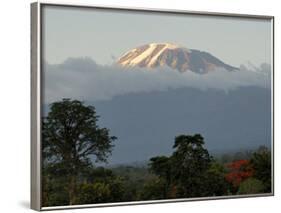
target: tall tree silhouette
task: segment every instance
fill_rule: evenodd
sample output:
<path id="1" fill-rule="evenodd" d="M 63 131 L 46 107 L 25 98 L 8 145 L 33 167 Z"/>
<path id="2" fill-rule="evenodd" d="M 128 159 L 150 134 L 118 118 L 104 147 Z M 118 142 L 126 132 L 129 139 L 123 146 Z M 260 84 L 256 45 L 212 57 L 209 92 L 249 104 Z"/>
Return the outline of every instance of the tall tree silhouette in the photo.
<path id="1" fill-rule="evenodd" d="M 67 189 L 69 197 L 69 204 L 72 205 L 76 203 L 77 199 L 77 185 L 79 174 L 93 162 L 106 162 L 108 157 L 111 153 L 113 146 L 112 142 L 117 138 L 109 135 L 109 129 L 105 128 L 100 128 L 97 124 L 99 118 L 96 114 L 95 108 L 92 106 L 85 106 L 82 102 L 77 100 L 63 99 L 62 101 L 53 103 L 50 106 L 50 111 L 47 117 L 43 117 L 42 133 L 43 135 L 42 142 L 44 165 L 59 164 L 61 167 L 67 180 Z"/>
<path id="2" fill-rule="evenodd" d="M 209 154 L 207 149 L 203 148 L 204 142 L 204 138 L 199 134 L 194 135 L 180 135 L 175 138 L 175 142 L 173 147 L 175 150 L 170 157 L 162 156 L 158 156 L 150 159 L 150 168 L 154 174 L 165 180 L 165 197 L 171 198 L 178 197 L 197 197 L 223 193 L 216 189 L 222 185 L 224 176 L 218 175 L 216 169 L 209 170 L 213 159 Z M 210 187 L 210 178 L 222 181 L 215 187 Z"/>
<path id="3" fill-rule="evenodd" d="M 172 173 L 174 176 L 175 182 L 177 182 L 179 187 L 178 192 L 179 196 L 187 197 L 191 197 L 204 196 L 206 185 L 206 172 L 210 165 L 212 158 L 209 154 L 207 149 L 203 147 L 204 143 L 204 139 L 199 133 L 194 135 L 180 135 L 175 138 L 175 142 L 173 148 L 177 150 L 175 150 L 171 157 L 172 164 L 174 165 L 172 168 Z"/>

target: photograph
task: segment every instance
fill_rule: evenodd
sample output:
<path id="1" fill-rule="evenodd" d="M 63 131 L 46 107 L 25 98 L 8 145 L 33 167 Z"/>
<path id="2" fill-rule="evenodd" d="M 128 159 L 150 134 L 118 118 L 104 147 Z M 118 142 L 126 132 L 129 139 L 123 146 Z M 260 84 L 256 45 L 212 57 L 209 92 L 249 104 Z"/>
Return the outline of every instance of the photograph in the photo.
<path id="1" fill-rule="evenodd" d="M 43 4 L 40 11 L 41 23 L 40 36 L 41 42 L 40 63 L 40 110 L 41 166 L 40 171 L 41 189 L 41 206 L 46 207 L 153 202 L 177 201 L 199 199 L 214 199 L 273 195 L 273 28 L 273 17 L 216 14 L 136 9 L 129 9 Z"/>

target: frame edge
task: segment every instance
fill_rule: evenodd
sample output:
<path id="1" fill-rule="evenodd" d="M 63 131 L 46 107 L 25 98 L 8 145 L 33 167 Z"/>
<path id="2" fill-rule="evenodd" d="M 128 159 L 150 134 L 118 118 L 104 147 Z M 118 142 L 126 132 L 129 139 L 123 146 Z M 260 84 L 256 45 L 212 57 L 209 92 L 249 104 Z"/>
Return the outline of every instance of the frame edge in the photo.
<path id="1" fill-rule="evenodd" d="M 252 198 L 272 196 L 275 196 L 274 183 L 275 182 L 274 163 L 275 152 L 274 145 L 274 115 L 272 119 L 272 158 L 272 189 L 271 193 L 263 194 L 258 194 L 243 196 L 234 196 L 207 198 L 176 199 L 172 200 L 158 200 L 150 202 L 141 201 L 137 202 L 107 203 L 101 204 L 88 204 L 69 206 L 62 206 L 46 207 L 42 206 L 41 177 L 41 138 L 40 134 L 41 128 L 40 118 L 41 112 L 41 91 L 40 87 L 41 83 L 40 79 L 41 65 L 41 12 L 41 8 L 45 6 L 58 6 L 73 7 L 90 8 L 110 10 L 135 11 L 144 12 L 158 12 L 169 13 L 184 14 L 199 15 L 244 18 L 263 19 L 268 19 L 272 21 L 272 31 L 273 29 L 272 38 L 273 40 L 271 48 L 273 62 L 272 71 L 273 76 L 272 83 L 272 114 L 274 114 L 274 44 L 275 33 L 274 28 L 275 16 L 263 15 L 236 14 L 215 12 L 197 11 L 193 11 L 173 9 L 147 8 L 119 6 L 97 5 L 85 5 L 77 3 L 62 3 L 46 0 L 48 1 L 37 2 L 31 3 L 31 205 L 31 209 L 38 211 L 44 211 L 68 209 L 77 209 L 101 207 L 124 206 L 137 205 L 170 203 L 194 201 L 216 200 L 240 198 Z"/>
<path id="2" fill-rule="evenodd" d="M 83 3 L 75 1 L 61 2 L 60 2 L 56 0 L 40 0 L 42 5 L 51 6 L 77 7 L 84 8 L 90 8 L 103 9 L 107 10 L 109 9 L 127 11 L 151 12 L 169 13 L 176 14 L 181 14 L 200 15 L 214 16 L 227 17 L 247 18 L 260 19 L 271 19 L 275 16 L 269 15 L 258 15 L 254 14 L 236 13 L 223 12 L 219 12 L 211 11 L 213 12 L 194 10 L 177 9 L 175 8 L 169 9 L 165 8 L 149 7 L 145 7 L 123 6 L 116 4 L 115 5 L 99 4 Z"/>
<path id="3" fill-rule="evenodd" d="M 39 70 L 40 63 L 40 59 L 38 56 L 40 53 L 39 40 L 40 42 L 39 33 L 39 24 L 40 20 L 39 16 L 40 4 L 36 2 L 30 4 L 31 17 L 30 15 L 31 33 L 31 66 L 31 153 L 30 157 L 31 165 L 31 181 L 30 186 L 31 184 L 30 199 L 30 208 L 34 210 L 41 211 L 41 174 L 40 169 L 41 165 L 40 142 L 40 135 L 38 134 L 40 127 L 40 115 L 39 117 L 40 109 L 40 105 L 38 105 L 39 99 L 40 89 L 38 89 L 39 84 L 40 86 L 39 80 L 40 74 L 39 76 L 40 68 Z"/>

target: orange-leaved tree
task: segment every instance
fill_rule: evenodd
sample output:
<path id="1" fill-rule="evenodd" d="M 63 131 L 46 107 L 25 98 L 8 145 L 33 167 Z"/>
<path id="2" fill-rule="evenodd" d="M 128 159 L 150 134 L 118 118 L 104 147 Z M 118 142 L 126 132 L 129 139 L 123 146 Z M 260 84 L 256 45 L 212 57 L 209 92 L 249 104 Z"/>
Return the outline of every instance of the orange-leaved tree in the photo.
<path id="1" fill-rule="evenodd" d="M 228 182 L 232 184 L 235 188 L 239 187 L 240 183 L 248 178 L 253 176 L 254 172 L 254 170 L 251 165 L 249 160 L 236 160 L 238 161 L 234 161 L 226 165 L 229 171 L 226 175 L 225 177 Z"/>

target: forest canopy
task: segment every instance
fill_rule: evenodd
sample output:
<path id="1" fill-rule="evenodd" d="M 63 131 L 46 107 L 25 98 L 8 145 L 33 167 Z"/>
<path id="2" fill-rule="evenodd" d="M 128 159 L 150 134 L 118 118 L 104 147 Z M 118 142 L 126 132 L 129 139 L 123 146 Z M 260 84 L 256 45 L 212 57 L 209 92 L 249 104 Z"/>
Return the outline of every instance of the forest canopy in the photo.
<path id="1" fill-rule="evenodd" d="M 53 206 L 104 203 L 182 198 L 192 198 L 216 196 L 270 193 L 272 188 L 271 177 L 271 151 L 266 147 L 262 146 L 257 149 L 240 154 L 226 154 L 220 157 L 211 156 L 205 145 L 205 138 L 200 134 L 185 134 L 176 136 L 169 156 L 155 156 L 149 159 L 147 164 L 141 165 L 100 166 L 99 162 L 108 163 L 108 157 L 114 152 L 114 143 L 118 141 L 117 137 L 112 135 L 107 127 L 99 127 L 99 117 L 94 106 L 89 106 L 78 100 L 64 99 L 62 101 L 51 103 L 48 115 L 42 118 L 43 176 L 42 180 L 43 198 L 43 206 Z"/>

